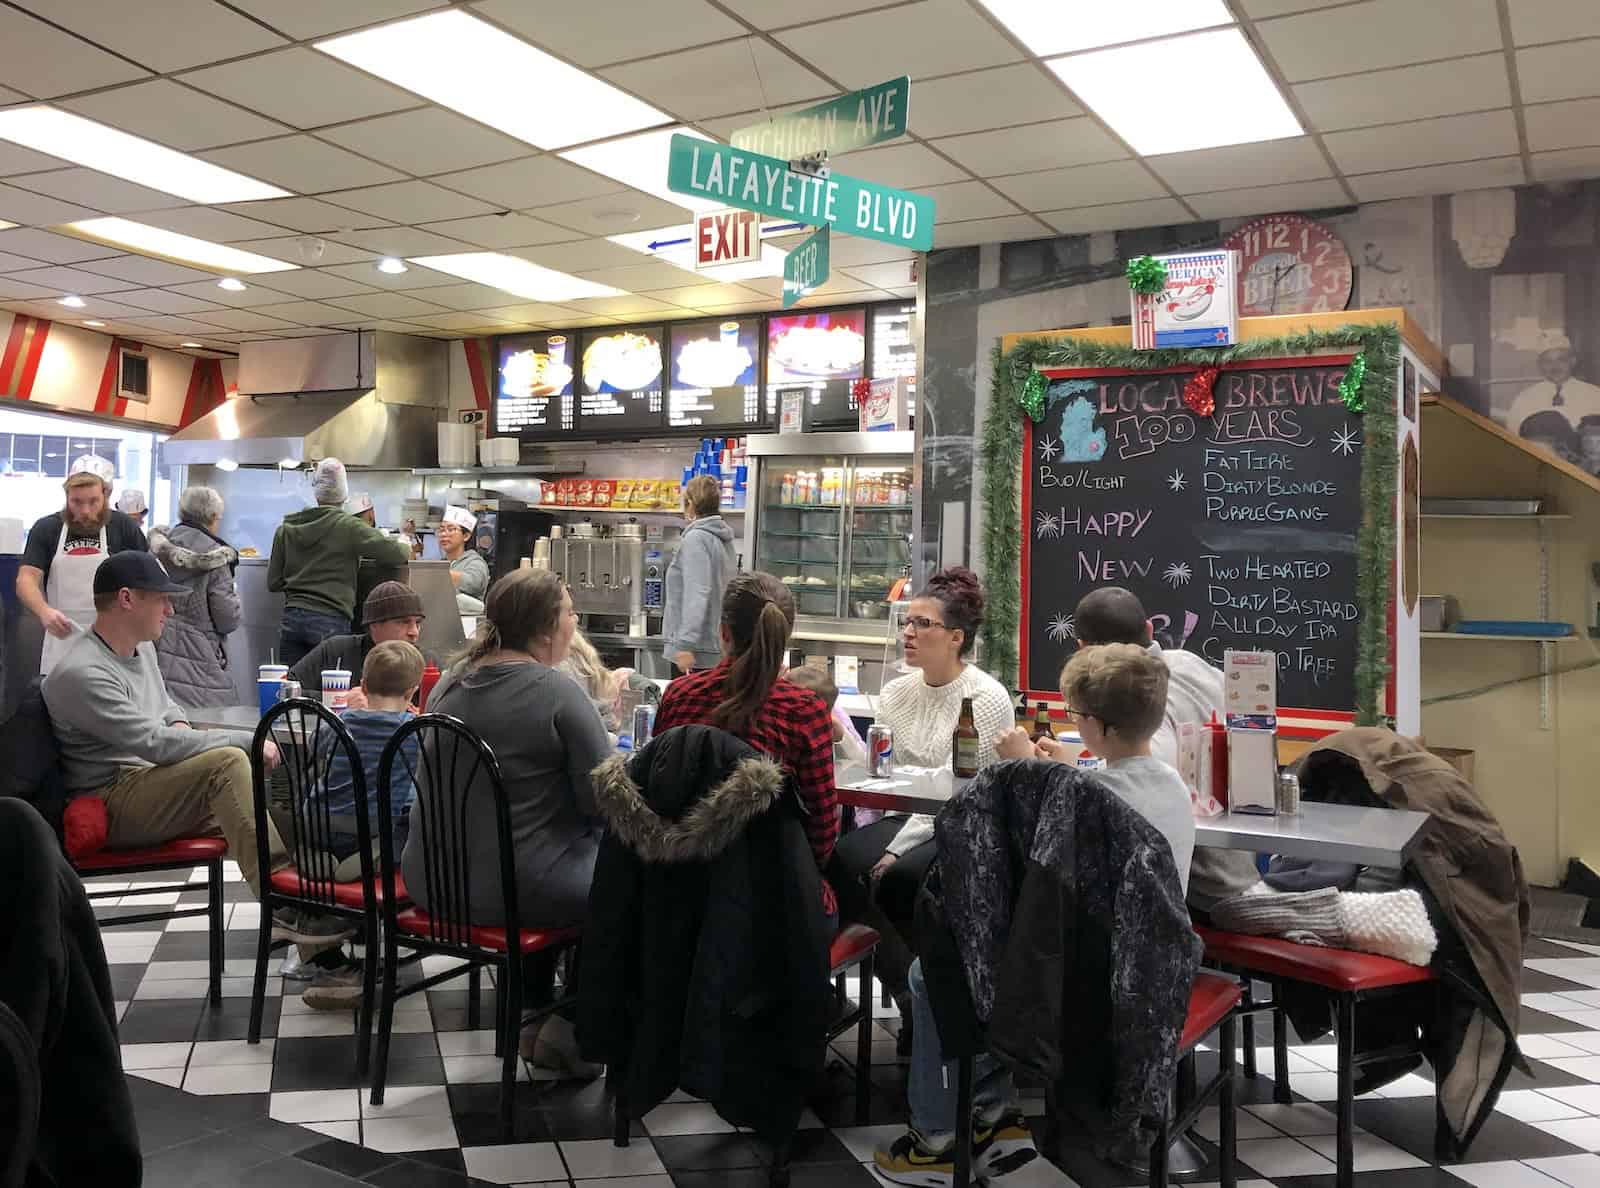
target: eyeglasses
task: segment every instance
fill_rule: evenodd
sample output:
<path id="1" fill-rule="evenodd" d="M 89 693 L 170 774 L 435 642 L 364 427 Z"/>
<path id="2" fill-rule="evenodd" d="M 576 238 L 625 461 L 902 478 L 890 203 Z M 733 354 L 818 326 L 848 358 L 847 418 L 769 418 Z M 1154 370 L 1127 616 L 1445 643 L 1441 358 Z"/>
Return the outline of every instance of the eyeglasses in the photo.
<path id="1" fill-rule="evenodd" d="M 1103 718 L 1087 712 L 1068 708 L 1062 712 L 1069 722 L 1080 722 L 1085 719 L 1092 718 L 1100 722 L 1103 728 L 1109 729 L 1111 724 Z"/>
<path id="2" fill-rule="evenodd" d="M 935 628 L 948 629 L 946 624 L 921 616 L 905 619 L 905 629 L 911 631 L 920 633 Z"/>

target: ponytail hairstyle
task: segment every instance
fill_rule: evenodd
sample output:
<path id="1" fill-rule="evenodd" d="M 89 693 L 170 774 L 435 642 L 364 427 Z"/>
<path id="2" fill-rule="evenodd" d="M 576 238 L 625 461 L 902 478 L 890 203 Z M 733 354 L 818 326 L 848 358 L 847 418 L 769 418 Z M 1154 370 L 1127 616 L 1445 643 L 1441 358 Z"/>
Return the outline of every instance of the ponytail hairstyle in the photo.
<path id="1" fill-rule="evenodd" d="M 474 666 L 487 656 L 501 649 L 528 650 L 537 639 L 552 634 L 558 625 L 562 602 L 563 582 L 550 570 L 517 569 L 500 578 L 489 588 L 476 632 L 463 651 L 453 658 L 453 665 Z"/>
<path id="2" fill-rule="evenodd" d="M 722 602 L 721 624 L 729 633 L 731 665 L 724 683 L 724 700 L 712 711 L 711 724 L 741 737 L 751 725 L 781 673 L 796 614 L 793 596 L 785 585 L 767 572 L 753 572 L 738 575 L 728 583 Z"/>

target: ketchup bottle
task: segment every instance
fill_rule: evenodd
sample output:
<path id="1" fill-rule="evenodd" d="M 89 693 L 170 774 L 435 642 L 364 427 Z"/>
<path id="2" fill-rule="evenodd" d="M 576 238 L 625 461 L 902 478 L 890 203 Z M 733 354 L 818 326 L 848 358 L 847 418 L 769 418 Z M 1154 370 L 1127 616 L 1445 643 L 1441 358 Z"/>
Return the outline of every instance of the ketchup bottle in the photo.
<path id="1" fill-rule="evenodd" d="M 1213 710 L 1210 720 L 1204 727 L 1211 741 L 1211 788 L 1213 796 L 1225 809 L 1229 803 L 1229 770 L 1228 739 L 1226 729 Z"/>
<path id="2" fill-rule="evenodd" d="M 442 675 L 439 668 L 429 660 L 422 675 L 419 690 L 419 707 L 425 713 L 429 696 Z"/>

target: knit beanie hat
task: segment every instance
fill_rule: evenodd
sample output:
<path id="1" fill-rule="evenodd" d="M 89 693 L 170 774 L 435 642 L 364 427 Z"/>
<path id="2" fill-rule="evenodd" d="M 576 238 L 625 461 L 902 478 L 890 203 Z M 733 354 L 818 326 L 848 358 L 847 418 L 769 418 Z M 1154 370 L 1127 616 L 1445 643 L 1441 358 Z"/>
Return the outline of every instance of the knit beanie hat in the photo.
<path id="1" fill-rule="evenodd" d="M 348 498 L 348 486 L 345 468 L 342 462 L 336 458 L 329 457 L 322 460 L 317 464 L 312 483 L 312 490 L 316 503 L 320 506 L 342 506 Z"/>
<path id="2" fill-rule="evenodd" d="M 405 584 L 392 580 L 381 583 L 374 587 L 364 602 L 362 621 L 364 627 L 380 622 L 411 617 L 425 618 L 422 601 L 417 593 Z"/>

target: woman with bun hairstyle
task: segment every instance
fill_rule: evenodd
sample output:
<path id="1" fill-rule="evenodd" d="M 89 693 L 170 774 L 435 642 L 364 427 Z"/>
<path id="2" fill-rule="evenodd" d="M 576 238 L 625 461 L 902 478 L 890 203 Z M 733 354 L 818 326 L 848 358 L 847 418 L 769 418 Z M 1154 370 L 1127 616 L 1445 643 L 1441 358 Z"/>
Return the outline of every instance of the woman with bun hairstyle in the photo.
<path id="1" fill-rule="evenodd" d="M 892 727 L 896 762 L 927 767 L 950 767 L 953 738 L 964 698 L 971 698 L 980 745 L 979 768 L 998 761 L 994 741 L 1014 724 L 1013 701 L 1003 685 L 969 661 L 986 607 L 981 582 L 969 568 L 949 567 L 934 574 L 910 604 L 902 635 L 907 665 L 916 670 L 885 685 L 879 699 L 878 720 Z M 831 873 L 841 897 L 842 919 L 870 924 L 882 934 L 875 970 L 902 1009 L 901 1049 L 908 1053 L 911 1017 L 907 978 L 913 954 L 911 944 L 914 896 L 935 854 L 931 816 L 892 814 L 841 839 Z"/>
<path id="2" fill-rule="evenodd" d="M 786 651 L 795 621 L 795 604 L 790 590 L 771 574 L 754 572 L 735 576 L 722 595 L 719 632 L 723 659 L 712 668 L 676 678 L 666 689 L 655 722 L 655 733 L 690 724 L 711 725 L 733 734 L 779 763 L 793 778 L 798 795 L 807 810 L 806 833 L 819 870 L 827 866 L 838 836 L 838 814 L 834 778 L 832 724 L 829 710 L 815 692 L 799 687 L 782 675 Z M 822 883 L 823 910 L 836 924 L 839 913 L 833 890 L 825 879 Z"/>

